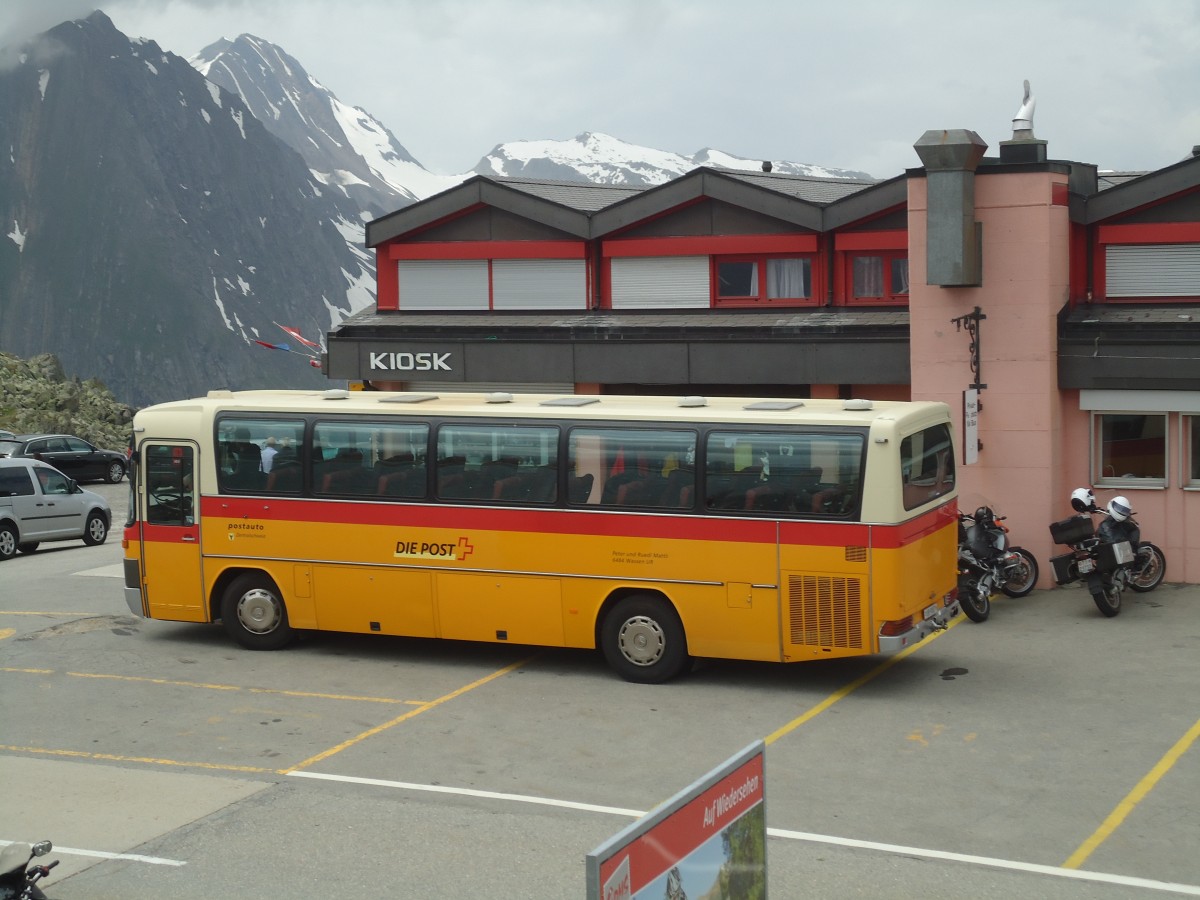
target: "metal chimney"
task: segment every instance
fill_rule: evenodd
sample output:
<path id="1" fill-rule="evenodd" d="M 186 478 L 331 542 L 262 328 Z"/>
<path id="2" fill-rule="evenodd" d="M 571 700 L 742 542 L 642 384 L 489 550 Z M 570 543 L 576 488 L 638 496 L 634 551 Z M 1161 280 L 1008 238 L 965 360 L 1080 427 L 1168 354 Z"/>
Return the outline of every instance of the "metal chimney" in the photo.
<path id="1" fill-rule="evenodd" d="M 973 130 L 928 130 L 914 146 L 927 172 L 927 283 L 946 287 L 979 286 L 982 280 L 981 237 L 975 218 L 975 170 L 988 146 Z"/>
<path id="2" fill-rule="evenodd" d="M 1001 142 L 999 150 L 1001 163 L 1039 163 L 1047 161 L 1047 141 L 1035 139 L 1033 128 L 1033 118 L 1036 102 L 1031 92 L 1029 80 L 1023 82 L 1024 91 L 1022 104 L 1012 121 L 1013 135 L 1011 140 Z"/>

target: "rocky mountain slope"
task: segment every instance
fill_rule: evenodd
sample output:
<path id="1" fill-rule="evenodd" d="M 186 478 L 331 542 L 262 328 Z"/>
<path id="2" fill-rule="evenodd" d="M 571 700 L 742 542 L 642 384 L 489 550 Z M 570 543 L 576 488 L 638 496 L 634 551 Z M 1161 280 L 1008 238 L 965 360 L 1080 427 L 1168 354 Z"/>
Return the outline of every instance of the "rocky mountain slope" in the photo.
<path id="1" fill-rule="evenodd" d="M 344 216 L 295 152 L 271 135 L 238 99 L 206 80 L 182 59 L 149 42 L 131 41 L 98 11 L 86 19 L 59 25 L 26 48 L 18 66 L 0 72 L 0 237 L 0 347 L 25 357 L 54 351 L 71 373 L 100 377 L 122 398 L 133 404 L 200 393 L 213 387 L 320 386 L 325 380 L 298 355 L 267 350 L 254 341 L 287 342 L 276 322 L 318 337 L 354 306 L 355 288 L 371 280 L 337 226 Z"/>

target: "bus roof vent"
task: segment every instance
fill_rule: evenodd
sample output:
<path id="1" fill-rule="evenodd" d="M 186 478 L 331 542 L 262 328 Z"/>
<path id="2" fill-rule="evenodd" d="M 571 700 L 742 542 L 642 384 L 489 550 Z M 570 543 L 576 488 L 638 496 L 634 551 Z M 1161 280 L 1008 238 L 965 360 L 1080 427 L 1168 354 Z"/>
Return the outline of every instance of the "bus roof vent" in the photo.
<path id="1" fill-rule="evenodd" d="M 226 389 L 217 389 L 215 390 L 211 390 L 207 393 L 207 397 L 211 399 L 232 399 L 234 395 L 232 390 Z"/>
<path id="2" fill-rule="evenodd" d="M 705 397 L 697 395 L 691 395 L 682 397 L 678 400 L 678 406 L 685 408 L 704 407 L 708 405 L 708 401 Z"/>
<path id="3" fill-rule="evenodd" d="M 843 402 L 842 409 L 848 411 L 863 411 L 873 409 L 873 405 L 872 401 L 865 399 L 848 399 Z"/>
<path id="4" fill-rule="evenodd" d="M 750 410 L 764 410 L 785 411 L 805 406 L 802 400 L 768 400 L 766 401 L 760 401 L 746 405 L 743 409 Z"/>
<path id="5" fill-rule="evenodd" d="M 439 399 L 439 395 L 435 394 L 409 393 L 400 393 L 379 398 L 381 403 L 391 403 L 412 404 L 425 402 Z"/>
<path id="6" fill-rule="evenodd" d="M 348 399 L 350 395 L 350 392 L 344 389 L 331 389 L 324 391 L 321 395 L 322 399 L 329 400 L 341 400 Z"/>
<path id="7" fill-rule="evenodd" d="M 493 392 L 485 396 L 485 402 L 491 404 L 509 403 L 513 402 L 513 395 L 508 392 Z"/>
<path id="8" fill-rule="evenodd" d="M 592 395 L 574 395 L 542 401 L 539 405 L 543 406 L 558 407 L 580 407 L 600 402 L 600 397 Z"/>

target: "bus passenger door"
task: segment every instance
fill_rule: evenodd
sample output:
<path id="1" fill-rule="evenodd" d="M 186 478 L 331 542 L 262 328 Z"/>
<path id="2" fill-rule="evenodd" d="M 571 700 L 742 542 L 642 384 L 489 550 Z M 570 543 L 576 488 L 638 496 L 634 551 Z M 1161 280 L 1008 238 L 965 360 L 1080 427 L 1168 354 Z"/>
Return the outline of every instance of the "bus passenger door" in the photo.
<path id="1" fill-rule="evenodd" d="M 150 617 L 178 621 L 208 621 L 203 589 L 198 493 L 195 483 L 197 448 L 193 443 L 148 443 L 143 444 L 138 491 L 141 534 L 142 586 Z"/>

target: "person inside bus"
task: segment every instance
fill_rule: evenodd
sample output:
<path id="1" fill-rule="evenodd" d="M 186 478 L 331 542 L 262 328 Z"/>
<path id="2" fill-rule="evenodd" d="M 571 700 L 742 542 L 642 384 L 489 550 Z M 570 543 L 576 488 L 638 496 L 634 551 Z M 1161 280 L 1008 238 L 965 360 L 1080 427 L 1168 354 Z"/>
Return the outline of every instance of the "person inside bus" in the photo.
<path id="1" fill-rule="evenodd" d="M 261 452 L 261 471 L 268 474 L 271 470 L 274 458 L 278 452 L 276 445 L 276 438 L 270 435 L 266 440 L 265 445 Z"/>

